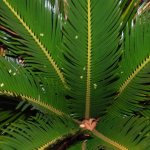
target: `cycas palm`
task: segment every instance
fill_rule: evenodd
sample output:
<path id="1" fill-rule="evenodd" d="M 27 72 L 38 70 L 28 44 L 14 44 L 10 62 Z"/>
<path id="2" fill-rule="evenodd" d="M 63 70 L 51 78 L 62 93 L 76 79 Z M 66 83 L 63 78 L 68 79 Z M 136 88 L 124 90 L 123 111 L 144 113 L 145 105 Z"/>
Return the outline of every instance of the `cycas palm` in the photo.
<path id="1" fill-rule="evenodd" d="M 1 97 L 0 104 L 0 149 L 5 150 L 24 150 L 37 149 L 42 150 L 46 149 L 59 150 L 68 149 L 72 150 L 83 149 L 81 150 L 89 149 L 94 150 L 98 149 L 143 150 L 149 150 L 150 148 L 150 77 L 150 29 L 149 12 L 145 11 L 140 15 L 136 15 L 140 2 L 136 0 L 106 0 L 73 0 L 63 1 L 59 1 L 59 11 L 56 11 L 56 1 L 52 0 L 0 0 L 0 40 L 1 44 L 0 71 L 0 93 Z"/>

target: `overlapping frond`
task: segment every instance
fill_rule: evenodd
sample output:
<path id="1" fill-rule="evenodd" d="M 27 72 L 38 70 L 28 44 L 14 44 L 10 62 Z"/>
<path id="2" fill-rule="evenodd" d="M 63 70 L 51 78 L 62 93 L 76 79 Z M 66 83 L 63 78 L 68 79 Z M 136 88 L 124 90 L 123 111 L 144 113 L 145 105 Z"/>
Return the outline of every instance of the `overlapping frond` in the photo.
<path id="1" fill-rule="evenodd" d="M 144 18 L 139 18 L 138 22 L 131 28 L 131 33 L 129 29 L 125 34 L 125 41 L 122 60 L 120 64 L 120 68 L 119 72 L 120 76 L 119 85 L 119 91 L 115 104 L 111 108 L 118 111 L 119 109 L 121 115 L 125 113 L 128 114 L 135 114 L 143 109 L 149 108 L 147 107 L 145 103 L 149 104 L 148 103 L 149 99 L 150 85 L 149 79 L 150 79 L 150 49 L 149 43 L 150 33 L 150 22 L 143 17 Z"/>
<path id="2" fill-rule="evenodd" d="M 119 33 L 120 19 L 120 14 L 118 1 L 105 1 L 105 2 L 97 0 L 96 1 L 92 0 L 77 1 L 69 0 L 68 20 L 64 24 L 64 51 L 65 59 L 63 63 L 64 67 L 65 76 L 70 87 L 70 95 L 73 99 L 71 102 L 71 109 L 75 112 L 75 116 L 82 118 L 89 118 L 89 116 L 94 117 L 104 114 L 107 106 L 112 102 L 114 92 L 113 83 L 116 80 L 115 73 L 114 73 L 117 67 L 118 58 L 121 56 L 118 50 Z"/>
<path id="3" fill-rule="evenodd" d="M 19 107 L 17 106 L 18 102 L 11 99 L 13 99 L 12 97 L 0 96 L 0 135 L 4 135 L 5 134 L 3 130 L 8 128 L 13 123 L 17 122 L 18 120 L 22 120 L 26 121 L 29 116 L 33 116 L 39 111 L 35 110 L 32 110 L 32 106 L 28 104 L 25 104 Z"/>
<path id="4" fill-rule="evenodd" d="M 17 0 L 13 1 L 5 0 L 1 0 L 0 11 L 0 25 L 6 27 L 4 28 L 10 29 L 18 35 L 19 37 L 10 36 L 6 34 L 1 36 L 1 40 L 7 47 L 7 51 L 10 51 L 9 55 L 12 54 L 18 57 L 22 57 L 27 68 L 35 72 L 43 74 L 48 77 L 61 81 L 65 86 L 65 80 L 61 68 L 60 57 L 61 59 L 61 39 L 62 37 L 61 32 L 60 17 L 53 12 L 50 5 L 49 1 L 44 1 L 40 0 L 36 1 L 24 0 L 19 1 Z M 38 15 L 37 12 L 41 12 Z"/>
<path id="5" fill-rule="evenodd" d="M 41 114 L 39 114 L 35 117 L 33 117 L 29 119 L 25 122 L 26 121 L 19 121 L 10 125 L 7 129 L 3 129 L 4 135 L 0 136 L 0 148 L 3 150 L 9 149 L 13 149 L 20 150 L 20 149 L 25 150 L 34 149 L 43 150 L 47 148 L 52 150 L 56 149 L 58 149 L 54 147 L 66 138 L 74 136 L 80 133 L 78 128 L 74 123 L 69 120 L 65 119 L 60 119 L 55 116 L 45 116 Z"/>
<path id="6" fill-rule="evenodd" d="M 15 120 L 24 119 L 25 117 L 25 116 L 23 112 L 17 112 L 16 110 L 16 112 L 12 110 L 5 110 L 1 108 L 0 109 L 0 135 L 4 133 L 3 132 L 2 129 L 5 128 L 10 125 L 10 123 L 17 121 Z"/>

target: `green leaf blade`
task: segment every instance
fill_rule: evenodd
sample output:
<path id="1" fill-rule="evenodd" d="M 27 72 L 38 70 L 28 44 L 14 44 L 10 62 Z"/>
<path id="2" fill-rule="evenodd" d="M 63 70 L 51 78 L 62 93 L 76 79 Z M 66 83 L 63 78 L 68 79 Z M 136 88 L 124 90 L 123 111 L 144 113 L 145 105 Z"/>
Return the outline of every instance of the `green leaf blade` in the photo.
<path id="1" fill-rule="evenodd" d="M 60 79 L 60 81 L 64 84 L 65 84 L 65 80 L 61 71 L 60 63 L 60 57 L 62 57 L 57 55 L 62 54 L 57 52 L 61 50 L 61 38 L 60 25 L 58 17 L 52 14 L 52 10 L 48 7 L 48 2 L 43 1 L 39 1 L 33 2 L 27 0 L 25 1 L 11 1 L 3 0 L 2 3 L 1 8 L 1 12 L 2 16 L 0 17 L 4 20 L 4 24 L 3 22 L 1 22 L 4 27 L 6 25 L 5 24 L 23 38 L 23 40 L 21 40 L 17 38 L 15 40 L 20 43 L 20 42 L 25 46 L 24 49 L 26 51 L 18 51 L 18 47 L 16 47 L 12 42 L 13 48 L 13 54 L 16 53 L 23 57 L 28 66 L 31 70 L 36 70 L 40 69 L 44 72 L 46 72 L 49 77 L 56 78 L 56 74 L 57 76 L 57 80 Z M 40 10 L 41 11 L 40 16 L 36 15 L 36 10 Z M 30 65 L 33 60 L 35 61 L 34 65 L 30 66 Z M 38 62 L 42 59 L 42 65 Z M 5 44 L 8 45 L 7 40 L 6 40 Z M 7 14 L 6 14 L 4 10 L 7 10 Z M 18 26 L 18 29 L 13 27 Z M 35 8 L 35 12 L 31 12 L 34 10 Z"/>
<path id="2" fill-rule="evenodd" d="M 149 92 L 149 77 L 150 59 L 150 55 L 149 40 L 148 40 L 150 36 L 149 35 L 150 30 L 149 29 L 150 25 L 149 21 L 144 19 L 144 15 L 143 18 L 139 19 L 135 25 L 131 28 L 131 31 L 129 30 L 126 32 L 125 37 L 124 49 L 122 61 L 120 64 L 120 66 L 118 74 L 120 74 L 120 79 L 118 82 L 119 88 L 118 95 L 116 99 L 116 101 L 111 107 L 111 111 L 116 115 L 121 115 L 125 114 L 128 115 L 141 114 L 140 110 L 141 112 L 149 108 L 149 104 L 147 107 L 144 103 L 148 104 L 149 98 L 148 94 Z M 143 21 L 142 23 L 140 22 Z"/>
<path id="3" fill-rule="evenodd" d="M 65 57 L 64 66 L 64 70 L 66 79 L 70 87 L 70 95 L 73 99 L 70 103 L 74 104 L 70 107 L 74 110 L 79 110 L 74 114 L 81 118 L 85 118 L 96 117 L 105 114 L 108 106 L 113 101 L 113 97 L 115 92 L 114 87 L 114 82 L 116 78 L 115 72 L 118 66 L 118 60 L 121 54 L 118 49 L 119 41 L 120 15 L 119 6 L 117 1 L 111 1 L 105 2 L 105 8 L 102 1 L 91 1 L 86 0 L 82 1 L 70 1 L 68 5 L 69 5 L 68 14 L 68 20 L 64 24 L 64 53 Z M 104 18 L 104 14 L 106 17 Z M 79 13 L 76 12 L 79 11 Z M 96 15 L 99 14 L 99 16 Z"/>

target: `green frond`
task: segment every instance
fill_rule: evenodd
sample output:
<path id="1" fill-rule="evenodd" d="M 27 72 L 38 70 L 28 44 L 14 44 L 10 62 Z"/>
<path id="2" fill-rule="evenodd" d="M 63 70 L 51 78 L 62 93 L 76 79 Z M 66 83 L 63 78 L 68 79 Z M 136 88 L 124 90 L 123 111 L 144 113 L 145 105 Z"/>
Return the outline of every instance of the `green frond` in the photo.
<path id="1" fill-rule="evenodd" d="M 12 62 L 13 61 L 8 62 L 8 61 L 1 57 L 0 60 L 0 67 L 1 65 L 0 72 L 0 95 L 4 95 L 12 97 L 17 97 L 15 98 L 22 101 L 23 100 L 24 100 L 28 102 L 34 106 L 38 109 L 44 111 L 49 112 L 49 111 L 61 116 L 64 115 L 64 112 L 68 112 L 67 111 L 64 99 L 60 99 L 64 96 L 63 90 L 61 93 L 57 93 L 60 91 L 56 89 L 59 87 L 55 85 L 57 84 L 54 82 L 56 84 L 50 83 L 48 84 L 51 85 L 52 90 L 46 88 L 46 86 L 42 88 L 40 84 L 36 81 L 34 79 L 34 75 L 32 75 L 32 73 L 27 72 L 23 67 L 19 65 Z"/>
<path id="2" fill-rule="evenodd" d="M 0 25 L 1 25 L 15 32 L 19 37 L 11 37 L 7 34 L 1 37 L 1 41 L 9 48 L 7 50 L 14 54 L 11 55 L 21 56 L 24 60 L 27 68 L 32 70 L 35 72 L 39 72 L 44 75 L 49 77 L 61 81 L 65 86 L 65 80 L 63 74 L 61 70 L 61 62 L 60 64 L 62 50 L 61 47 L 61 39 L 62 37 L 61 32 L 60 17 L 54 13 L 53 12 L 48 1 L 43 1 L 41 0 L 37 1 L 23 0 L 19 1 L 17 0 L 13 1 L 7 0 L 1 0 L 0 13 Z M 41 12 L 38 15 L 37 12 Z"/>
<path id="3" fill-rule="evenodd" d="M 149 72 L 150 64 L 150 49 L 149 45 L 150 31 L 150 22 L 143 17 L 143 19 L 139 18 L 138 22 L 131 28 L 131 32 L 130 34 L 129 29 L 125 34 L 125 41 L 122 59 L 120 66 L 119 73 L 120 79 L 118 83 L 119 84 L 119 88 L 118 95 L 116 101 L 111 107 L 110 113 L 114 112 L 115 113 L 119 111 L 120 115 L 125 114 L 135 114 L 143 109 L 145 109 L 149 107 L 143 104 L 149 101 L 150 82 L 149 84 L 150 75 L 149 77 L 150 70 Z M 118 113 L 115 115 L 119 115 Z"/>
<path id="4" fill-rule="evenodd" d="M 100 144 L 100 143 L 105 146 L 105 145 L 109 147 L 114 149 L 127 150 L 148 150 L 150 146 L 150 143 L 148 142 L 150 139 L 150 120 L 145 118 L 133 117 L 128 117 L 124 116 L 123 118 L 115 117 L 113 120 L 113 117 L 109 117 L 101 120 L 101 122 L 97 127 L 97 131 L 95 132 L 94 130 L 94 135 L 98 137 L 99 139 L 99 133 L 105 135 L 108 139 L 105 141 L 104 142 L 102 138 L 101 140 L 102 141 L 98 143 Z M 113 141 L 113 143 L 109 142 L 112 141 Z"/>
<path id="5" fill-rule="evenodd" d="M 63 150 L 65 149 L 72 150 L 150 150 L 150 47 L 149 41 L 150 37 L 150 15 L 149 10 L 142 7 L 149 7 L 150 1 L 147 5 L 139 0 L 39 0 L 0 0 L 0 150 L 7 150 Z"/>
<path id="6" fill-rule="evenodd" d="M 2 150 L 11 149 L 21 150 L 19 149 L 25 150 L 34 149 L 43 150 L 47 148 L 51 149 L 55 149 L 54 147 L 59 143 L 65 139 L 67 137 L 75 136 L 79 131 L 78 127 L 74 123 L 69 120 L 65 119 L 60 119 L 55 116 L 44 116 L 40 114 L 35 117 L 28 119 L 28 121 L 19 121 L 15 123 L 11 124 L 12 125 L 2 131 L 5 133 L 3 136 L 0 136 L 0 146 Z"/>
<path id="7" fill-rule="evenodd" d="M 115 92 L 113 83 L 116 79 L 115 72 L 120 54 L 118 50 L 119 37 L 120 19 L 120 13 L 119 8 L 118 1 L 109 1 L 109 0 L 105 2 L 97 0 L 93 1 L 94 0 L 76 1 L 71 0 L 67 2 L 69 6 L 68 13 L 68 20 L 64 24 L 64 51 L 65 59 L 63 63 L 66 80 L 70 87 L 70 95 L 73 99 L 71 102 L 71 107 L 75 114 L 74 115 L 80 118 L 89 118 L 89 116 L 94 117 L 104 114 L 108 105 L 112 102 L 114 93 Z"/>

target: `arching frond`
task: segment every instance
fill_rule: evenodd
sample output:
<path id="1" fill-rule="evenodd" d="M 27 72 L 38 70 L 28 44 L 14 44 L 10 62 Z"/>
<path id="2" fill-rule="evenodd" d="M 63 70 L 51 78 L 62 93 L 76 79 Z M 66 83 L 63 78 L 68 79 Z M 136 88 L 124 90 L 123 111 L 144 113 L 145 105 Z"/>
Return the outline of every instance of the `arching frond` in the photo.
<path id="1" fill-rule="evenodd" d="M 52 90 L 46 88 L 45 86 L 45 90 L 43 86 L 43 89 L 38 82 L 39 81 L 34 81 L 34 76 L 30 73 L 28 72 L 21 66 L 12 62 L 13 61 L 9 62 L 8 61 L 1 57 L 0 60 L 0 95 L 4 95 L 12 97 L 15 97 L 20 100 L 24 100 L 32 104 L 36 108 L 44 111 L 45 110 L 55 113 L 59 115 L 63 115 L 63 112 L 66 112 L 65 103 L 65 101 L 59 101 L 62 96 L 60 95 L 63 93 L 56 93 L 58 92 L 56 84 L 49 83 L 51 86 Z M 54 91 L 55 89 L 55 93 Z"/>
<path id="2" fill-rule="evenodd" d="M 76 134 L 80 134 L 80 132 L 78 128 L 74 123 L 69 120 L 65 119 L 60 119 L 56 117 L 52 116 L 50 117 L 39 114 L 35 117 L 31 118 L 27 121 L 19 121 L 10 125 L 7 129 L 3 129 L 4 135 L 0 137 L 0 146 L 2 150 L 9 149 L 13 149 L 20 150 L 20 148 L 23 150 L 36 149 L 40 150 L 49 149 L 54 150 L 56 145 L 65 139 L 65 138 L 75 136 Z"/>
<path id="3" fill-rule="evenodd" d="M 133 114 L 142 110 L 146 108 L 149 107 L 143 104 L 149 101 L 150 84 L 149 80 L 150 78 L 149 73 L 150 75 L 149 67 L 150 69 L 150 48 L 149 44 L 150 32 L 150 22 L 143 17 L 142 19 L 139 18 L 138 22 L 131 28 L 131 32 L 130 34 L 129 29 L 124 36 L 125 36 L 125 43 L 124 47 L 122 60 L 120 64 L 120 68 L 119 72 L 120 76 L 119 87 L 119 92 L 116 101 L 112 107 L 111 112 L 111 114 L 114 109 L 115 111 L 113 112 L 119 111 L 120 115 L 125 114 Z M 117 115 L 119 115 L 118 112 Z"/>
<path id="4" fill-rule="evenodd" d="M 0 25 L 6 28 L 10 29 L 16 33 L 19 37 L 10 36 L 6 34 L 1 36 L 1 41 L 7 46 L 7 50 L 13 53 L 13 55 L 24 58 L 25 63 L 27 68 L 36 72 L 41 73 L 48 77 L 61 81 L 65 86 L 65 80 L 61 68 L 60 58 L 62 49 L 61 48 L 61 37 L 62 39 L 61 30 L 60 19 L 52 10 L 48 2 L 49 1 L 45 1 L 39 0 L 34 2 L 29 0 L 21 1 L 16 0 L 14 1 L 5 0 L 1 0 L 0 11 Z M 40 12 L 37 16 L 37 11 Z"/>
<path id="5" fill-rule="evenodd" d="M 83 118 L 96 117 L 96 116 L 104 114 L 108 105 L 112 102 L 114 93 L 114 86 L 113 82 L 116 80 L 115 71 L 117 67 L 118 58 L 120 57 L 120 53 L 118 50 L 119 35 L 120 19 L 120 14 L 118 1 L 108 1 L 110 0 L 104 2 L 99 0 L 89 0 L 81 1 L 77 0 L 75 1 L 71 0 L 67 2 L 69 6 L 68 13 L 68 20 L 64 24 L 64 51 L 65 59 L 63 63 L 64 67 L 65 76 L 70 87 L 70 95 L 73 99 L 70 106 L 76 117 Z"/>

